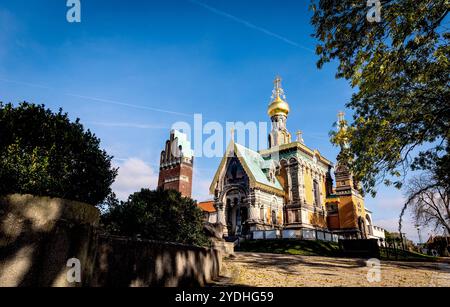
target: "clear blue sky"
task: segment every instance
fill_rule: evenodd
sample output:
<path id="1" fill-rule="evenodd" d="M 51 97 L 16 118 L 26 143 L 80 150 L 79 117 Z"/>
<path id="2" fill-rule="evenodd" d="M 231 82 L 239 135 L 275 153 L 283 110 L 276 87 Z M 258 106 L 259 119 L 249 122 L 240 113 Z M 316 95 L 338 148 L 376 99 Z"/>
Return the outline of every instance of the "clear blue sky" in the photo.
<path id="1" fill-rule="evenodd" d="M 24 100 L 43 104 L 56 111 L 60 106 L 73 118 L 77 117 L 102 140 L 102 147 L 115 157 L 115 164 L 122 168 L 115 189 L 121 196 L 146 185 L 154 188 L 158 170 L 159 156 L 172 123 L 179 121 L 192 122 L 194 113 L 201 113 L 205 119 L 224 123 L 228 121 L 269 121 L 266 111 L 272 88 L 272 80 L 276 74 L 281 74 L 291 111 L 288 121 L 288 128 L 293 134 L 298 129 L 304 130 L 305 143 L 334 161 L 338 150 L 329 143 L 328 136 L 337 113 L 351 97 L 352 90 L 346 81 L 334 79 L 336 63 L 325 66 L 321 71 L 316 68 L 315 41 L 311 36 L 313 29 L 310 24 L 309 0 L 299 1 L 251 0 L 242 1 L 226 0 L 177 0 L 157 1 L 81 0 L 81 24 L 71 24 L 66 21 L 66 0 L 17 0 L 0 2 L 0 101 L 17 103 Z M 398 191 L 381 187 L 376 199 L 366 198 L 367 205 L 374 213 L 374 220 L 393 231 L 401 208 L 402 194 Z M 207 189 L 220 159 L 199 158 L 195 162 L 194 194 L 200 201 L 208 197 Z M 416 234 L 409 224 L 408 232 L 415 240 Z"/>

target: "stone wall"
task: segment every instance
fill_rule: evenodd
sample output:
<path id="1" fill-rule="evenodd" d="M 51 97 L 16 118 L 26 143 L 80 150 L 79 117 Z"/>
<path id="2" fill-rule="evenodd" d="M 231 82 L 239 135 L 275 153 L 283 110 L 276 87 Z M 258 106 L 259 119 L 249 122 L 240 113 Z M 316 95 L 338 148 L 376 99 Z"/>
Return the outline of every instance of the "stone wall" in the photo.
<path id="1" fill-rule="evenodd" d="M 185 245 L 143 240 L 135 240 L 124 238 L 99 236 L 99 245 L 91 286 L 123 287 L 134 286 L 138 287 L 153 286 L 166 286 L 170 287 L 183 286 L 203 286 L 219 275 L 221 252 L 216 249 L 209 249 Z"/>
<path id="2" fill-rule="evenodd" d="M 123 238 L 102 236 L 98 234 L 98 227 L 100 212 L 94 207 L 86 204 L 55 198 L 26 195 L 12 195 L 0 198 L 0 286 L 61 286 L 66 287 L 89 286 L 162 286 L 203 285 L 211 280 L 219 274 L 223 252 L 217 249 L 208 249 L 184 245 L 161 242 L 134 240 Z M 73 268 L 67 266 L 67 261 L 72 258 L 79 259 L 81 267 L 81 283 L 70 283 L 67 279 L 67 272 Z"/>
<path id="3" fill-rule="evenodd" d="M 0 198 L 0 286 L 69 286 L 66 276 L 68 259 L 75 258 L 80 259 L 82 276 L 90 276 L 93 269 L 91 259 L 95 258 L 96 244 L 96 229 L 98 225 L 100 213 L 95 207 L 78 202 L 46 197 L 35 197 L 31 195 L 11 195 Z"/>

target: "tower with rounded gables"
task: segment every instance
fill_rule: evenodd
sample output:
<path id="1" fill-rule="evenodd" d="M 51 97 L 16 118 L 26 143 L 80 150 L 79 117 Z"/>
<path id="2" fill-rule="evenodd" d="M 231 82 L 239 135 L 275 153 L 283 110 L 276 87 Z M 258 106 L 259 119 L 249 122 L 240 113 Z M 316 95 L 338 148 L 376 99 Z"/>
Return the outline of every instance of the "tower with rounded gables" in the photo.
<path id="1" fill-rule="evenodd" d="M 184 197 L 192 197 L 192 187 L 193 167 L 194 155 L 190 143 L 187 139 L 187 135 L 177 130 L 171 130 L 170 137 L 166 142 L 165 148 L 161 153 L 158 187 L 167 190 L 171 189 L 180 192 Z"/>

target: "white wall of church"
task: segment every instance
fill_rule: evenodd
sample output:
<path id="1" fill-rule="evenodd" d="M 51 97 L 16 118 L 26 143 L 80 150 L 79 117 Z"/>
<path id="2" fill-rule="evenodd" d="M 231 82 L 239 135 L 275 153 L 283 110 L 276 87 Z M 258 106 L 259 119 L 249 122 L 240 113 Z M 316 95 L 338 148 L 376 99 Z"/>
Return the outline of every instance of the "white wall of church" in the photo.
<path id="1" fill-rule="evenodd" d="M 276 211 L 278 217 L 279 215 L 283 215 L 283 208 L 284 202 L 282 197 L 260 190 L 255 190 L 254 195 L 254 201 L 255 205 L 254 210 L 254 214 L 255 220 L 259 220 L 259 221 L 267 224 L 271 224 L 271 221 L 267 221 L 268 212 Z M 262 211 L 265 214 L 261 214 Z M 263 209 L 263 211 L 260 210 Z"/>

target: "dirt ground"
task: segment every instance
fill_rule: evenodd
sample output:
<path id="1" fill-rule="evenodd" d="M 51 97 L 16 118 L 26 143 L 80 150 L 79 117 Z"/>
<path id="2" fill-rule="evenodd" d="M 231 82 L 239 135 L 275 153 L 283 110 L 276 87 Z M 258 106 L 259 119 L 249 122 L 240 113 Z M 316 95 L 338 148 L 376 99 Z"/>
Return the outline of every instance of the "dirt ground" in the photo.
<path id="1" fill-rule="evenodd" d="M 371 262 L 372 266 L 368 266 L 367 260 L 361 259 L 336 258 L 307 256 L 287 255 L 256 253 L 244 253 L 238 252 L 233 256 L 224 260 L 221 279 L 217 281 L 216 286 L 233 286 L 280 287 L 287 286 L 297 287 L 306 286 L 320 287 L 339 286 L 343 287 L 352 286 L 375 286 L 408 287 L 413 286 L 438 287 L 450 287 L 450 263 L 410 262 L 385 261 L 377 262 Z"/>

